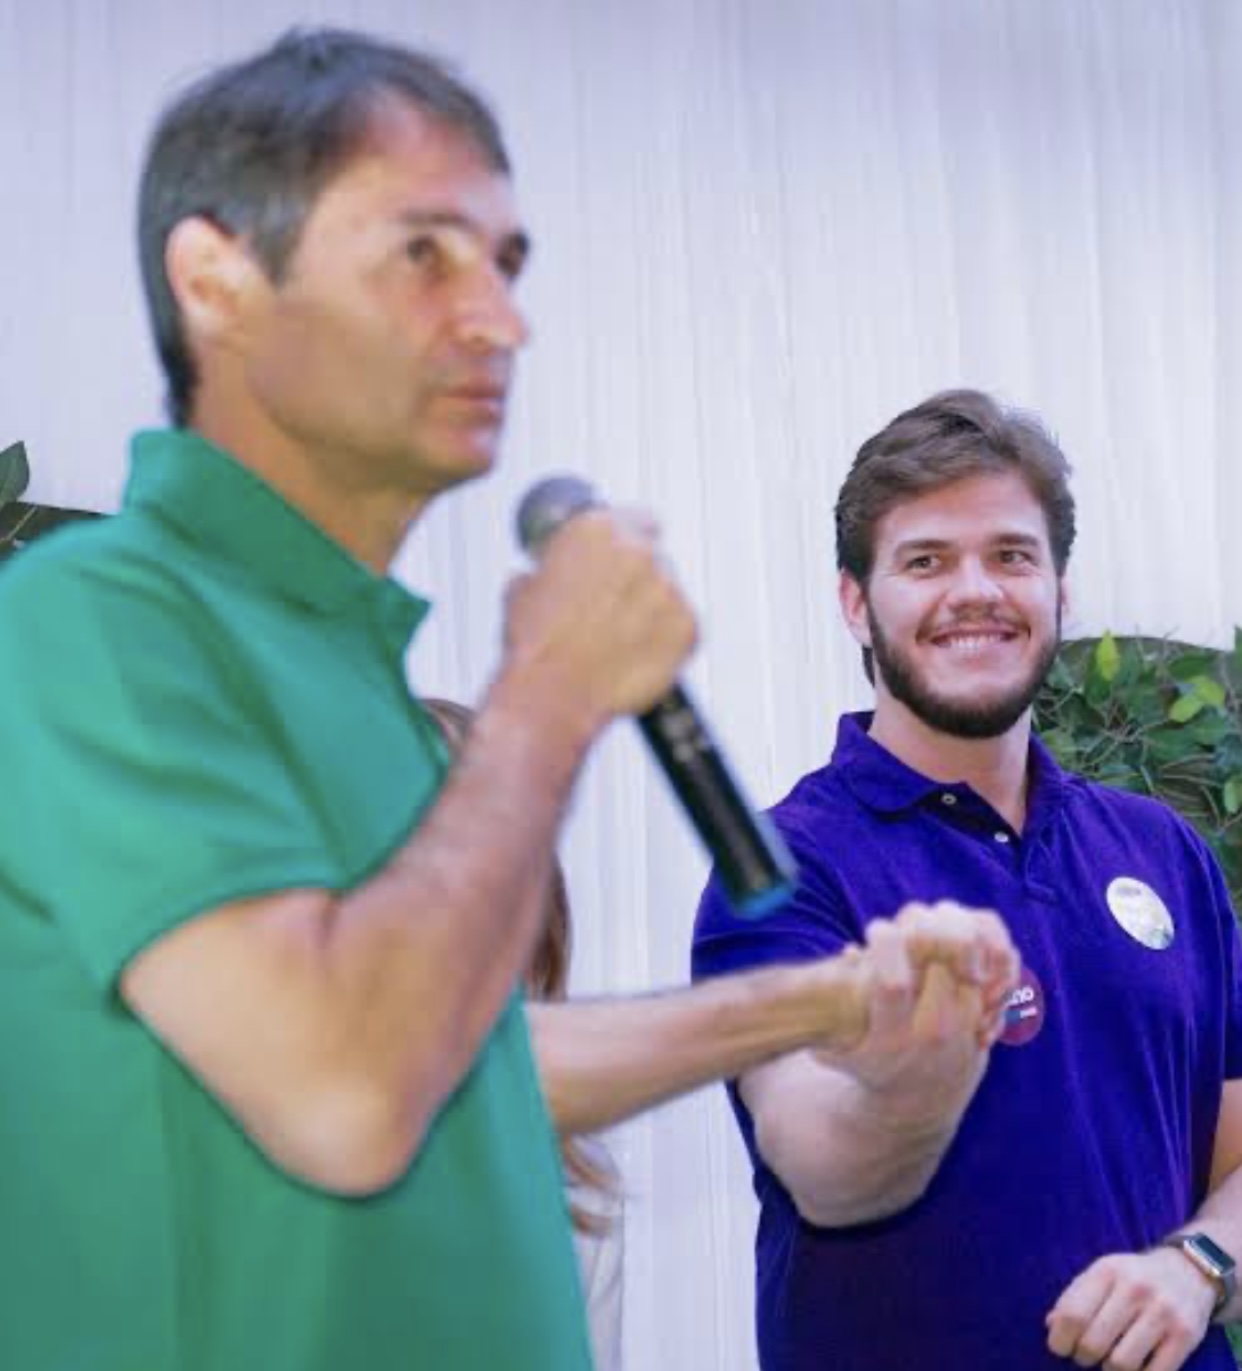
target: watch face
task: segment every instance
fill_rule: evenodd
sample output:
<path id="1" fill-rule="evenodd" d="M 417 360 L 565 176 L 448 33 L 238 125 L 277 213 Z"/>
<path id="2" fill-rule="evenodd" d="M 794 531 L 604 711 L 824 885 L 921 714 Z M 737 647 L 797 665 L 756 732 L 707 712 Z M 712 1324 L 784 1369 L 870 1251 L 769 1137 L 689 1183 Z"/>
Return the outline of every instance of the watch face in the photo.
<path id="1" fill-rule="evenodd" d="M 1233 1270 L 1235 1266 L 1234 1259 L 1208 1237 L 1202 1233 L 1185 1236 L 1184 1242 L 1214 1266 L 1222 1276 Z"/>

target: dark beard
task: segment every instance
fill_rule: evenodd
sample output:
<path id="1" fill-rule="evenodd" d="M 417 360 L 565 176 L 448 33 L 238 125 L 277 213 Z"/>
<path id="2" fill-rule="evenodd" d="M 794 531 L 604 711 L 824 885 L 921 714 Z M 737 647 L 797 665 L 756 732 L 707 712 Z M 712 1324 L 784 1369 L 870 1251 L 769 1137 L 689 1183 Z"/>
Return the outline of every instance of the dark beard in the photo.
<path id="1" fill-rule="evenodd" d="M 1002 697 L 978 704 L 953 702 L 938 696 L 926 687 L 908 658 L 887 640 L 868 603 L 867 610 L 874 664 L 890 695 L 903 704 L 927 726 L 947 735 L 965 739 L 988 739 L 1001 736 L 1016 724 L 1032 704 L 1052 666 L 1061 642 L 1061 608 L 1057 609 L 1055 632 L 1026 680 Z"/>

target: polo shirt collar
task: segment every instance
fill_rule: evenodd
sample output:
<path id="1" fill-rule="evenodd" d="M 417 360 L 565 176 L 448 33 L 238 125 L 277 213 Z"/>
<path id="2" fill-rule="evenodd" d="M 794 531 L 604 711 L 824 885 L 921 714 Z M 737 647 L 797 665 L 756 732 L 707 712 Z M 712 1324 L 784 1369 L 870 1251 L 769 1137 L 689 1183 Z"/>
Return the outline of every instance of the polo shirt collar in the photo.
<path id="1" fill-rule="evenodd" d="M 894 814 L 913 808 L 946 789 L 946 783 L 931 779 L 912 769 L 871 738 L 868 731 L 874 716 L 871 711 L 842 715 L 832 763 L 856 798 L 874 812 Z M 1043 743 L 1032 733 L 1028 757 L 1029 790 L 1025 830 L 1028 835 L 1042 827 L 1060 807 L 1067 777 Z M 963 792 L 971 788 L 961 784 Z"/>
<path id="2" fill-rule="evenodd" d="M 837 740 L 833 755 L 833 764 L 857 799 L 869 808 L 881 813 L 896 813 L 916 806 L 933 793 L 943 790 L 943 783 L 928 778 L 908 766 L 871 738 L 868 731 L 875 715 L 870 711 L 843 715 L 839 723 Z"/>
<path id="3" fill-rule="evenodd" d="M 131 446 L 131 469 L 124 496 L 126 508 L 141 509 L 174 528 L 184 539 L 244 568 L 278 596 L 330 616 L 370 610 L 386 634 L 406 644 L 430 609 L 430 603 L 388 578 L 378 576 L 285 501 L 279 493 L 243 464 L 192 430 L 147 430 L 136 435 Z"/>

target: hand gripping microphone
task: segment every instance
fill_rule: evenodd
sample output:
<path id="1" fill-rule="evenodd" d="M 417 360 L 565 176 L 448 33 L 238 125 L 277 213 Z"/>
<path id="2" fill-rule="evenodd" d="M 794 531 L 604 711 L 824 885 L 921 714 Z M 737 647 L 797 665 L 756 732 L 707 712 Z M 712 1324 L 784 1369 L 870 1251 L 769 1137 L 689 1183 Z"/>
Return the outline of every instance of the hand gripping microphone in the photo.
<path id="1" fill-rule="evenodd" d="M 783 840 L 764 814 L 755 812 L 745 799 L 685 688 L 676 683 L 656 705 L 638 718 L 640 728 L 714 862 L 718 876 L 736 912 L 753 918 L 768 912 L 784 902 L 794 888 L 798 869 Z M 588 484 L 576 477 L 563 476 L 547 478 L 532 487 L 521 501 L 516 516 L 518 539 L 524 550 L 536 557 L 544 544 L 569 518 L 603 503 Z"/>

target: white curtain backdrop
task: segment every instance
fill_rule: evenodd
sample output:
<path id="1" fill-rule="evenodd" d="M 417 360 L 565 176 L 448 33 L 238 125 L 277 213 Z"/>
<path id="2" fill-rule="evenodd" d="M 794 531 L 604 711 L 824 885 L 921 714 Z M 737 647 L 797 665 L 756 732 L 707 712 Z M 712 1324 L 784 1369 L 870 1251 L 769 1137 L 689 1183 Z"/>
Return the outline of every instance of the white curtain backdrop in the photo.
<path id="1" fill-rule="evenodd" d="M 703 645 L 690 677 L 753 796 L 769 803 L 830 749 L 836 713 L 868 698 L 854 652 L 836 619 L 831 533 L 833 495 L 858 444 L 900 409 L 947 385 L 979 385 L 1045 415 L 1076 463 L 1081 528 L 1070 630 L 1140 630 L 1223 644 L 1242 617 L 1237 530 L 1242 514 L 1237 408 L 1242 360 L 1242 6 L 1234 0 L 313 0 L 200 0 L 0 0 L 0 446 L 24 437 L 34 466 L 33 499 L 106 510 L 118 504 L 128 432 L 159 418 L 160 387 L 141 315 L 131 212 L 142 147 L 160 102 L 202 67 L 254 48 L 294 22 L 336 21 L 422 43 L 452 57 L 495 100 L 508 132 L 537 252 L 525 296 L 537 333 L 523 370 L 501 471 L 432 511 L 403 554 L 399 572 L 438 602 L 410 662 L 419 689 L 474 700 L 495 662 L 501 587 L 515 566 L 510 511 L 523 488 L 549 470 L 581 471 L 613 499 L 651 507 L 702 616 Z M 620 1129 L 615 1139 L 629 1190 L 626 1340 L 630 1371 L 751 1371 L 751 1201 L 746 1163 L 719 1088 Z M 704 859 L 629 727 L 615 728 L 581 783 L 564 843 L 578 927 L 575 987 L 591 994 L 682 982 Z"/>

